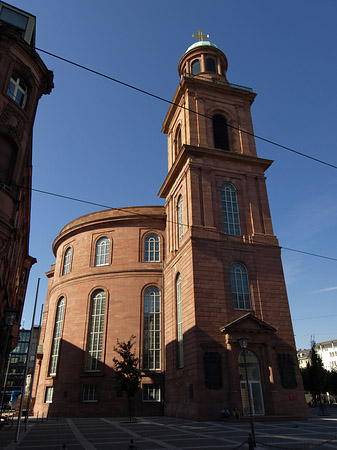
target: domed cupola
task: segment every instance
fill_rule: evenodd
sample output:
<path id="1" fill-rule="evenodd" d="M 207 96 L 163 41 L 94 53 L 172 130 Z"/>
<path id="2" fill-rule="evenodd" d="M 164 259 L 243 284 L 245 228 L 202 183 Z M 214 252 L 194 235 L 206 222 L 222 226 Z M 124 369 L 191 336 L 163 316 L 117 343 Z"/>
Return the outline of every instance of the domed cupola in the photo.
<path id="1" fill-rule="evenodd" d="M 209 38 L 209 35 L 203 35 L 200 29 L 197 34 L 192 35 L 200 40 L 189 47 L 179 62 L 178 68 L 179 74 L 181 78 L 186 77 L 210 78 L 216 80 L 222 80 L 227 82 L 226 75 L 228 64 L 226 56 L 222 51 L 218 49 L 216 45 L 208 41 L 205 41 L 204 38 Z"/>

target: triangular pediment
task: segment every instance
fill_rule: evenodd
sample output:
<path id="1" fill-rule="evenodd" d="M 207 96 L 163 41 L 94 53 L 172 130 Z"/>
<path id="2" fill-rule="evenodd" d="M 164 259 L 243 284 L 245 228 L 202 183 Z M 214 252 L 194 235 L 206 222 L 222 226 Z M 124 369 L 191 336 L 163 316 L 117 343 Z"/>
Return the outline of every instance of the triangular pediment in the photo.
<path id="1" fill-rule="evenodd" d="M 242 334 L 246 332 L 263 333 L 271 334 L 276 332 L 277 330 L 269 324 L 258 318 L 251 313 L 247 313 L 220 328 L 220 331 L 225 334 L 229 334 L 233 333 L 238 332 Z"/>

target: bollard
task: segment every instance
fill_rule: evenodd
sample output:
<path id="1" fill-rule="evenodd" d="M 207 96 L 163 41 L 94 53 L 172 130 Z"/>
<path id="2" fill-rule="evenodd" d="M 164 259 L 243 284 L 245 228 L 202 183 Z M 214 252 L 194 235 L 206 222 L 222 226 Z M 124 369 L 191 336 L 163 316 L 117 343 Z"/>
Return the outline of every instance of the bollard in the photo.
<path id="1" fill-rule="evenodd" d="M 137 450 L 137 449 L 133 443 L 133 439 L 130 439 L 130 443 L 128 447 L 128 450 Z"/>
<path id="2" fill-rule="evenodd" d="M 42 422 L 43 424 L 44 414 L 45 413 L 42 413 L 41 423 Z"/>
<path id="3" fill-rule="evenodd" d="M 39 411 L 37 413 L 36 420 L 38 423 L 39 415 Z"/>
<path id="4" fill-rule="evenodd" d="M 63 444 L 60 450 L 67 450 L 66 443 L 63 443 Z"/>

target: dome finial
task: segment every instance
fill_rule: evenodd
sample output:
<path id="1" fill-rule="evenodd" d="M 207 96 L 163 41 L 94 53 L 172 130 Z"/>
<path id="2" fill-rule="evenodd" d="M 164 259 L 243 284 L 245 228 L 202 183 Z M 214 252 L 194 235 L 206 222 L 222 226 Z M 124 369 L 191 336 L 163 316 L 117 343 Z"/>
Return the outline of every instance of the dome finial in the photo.
<path id="1" fill-rule="evenodd" d="M 198 34 L 192 34 L 193 39 L 194 38 L 198 38 L 200 40 L 198 41 L 203 41 L 204 38 L 208 39 L 209 38 L 209 34 L 204 35 L 202 34 L 202 30 L 198 30 Z"/>

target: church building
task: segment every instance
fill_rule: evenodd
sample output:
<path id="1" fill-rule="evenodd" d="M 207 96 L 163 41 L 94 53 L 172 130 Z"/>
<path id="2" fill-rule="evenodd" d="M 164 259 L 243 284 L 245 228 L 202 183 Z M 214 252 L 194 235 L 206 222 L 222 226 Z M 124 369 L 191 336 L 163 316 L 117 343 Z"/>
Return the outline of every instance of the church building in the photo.
<path id="1" fill-rule="evenodd" d="M 135 415 L 164 415 L 197 420 L 217 420 L 224 406 L 238 409 L 242 416 L 249 415 L 249 398 L 253 415 L 263 418 L 275 417 L 292 419 L 309 417 L 297 361 L 294 338 L 278 241 L 273 231 L 264 174 L 273 161 L 257 157 L 250 107 L 256 94 L 249 88 L 229 83 L 226 76 L 227 60 L 226 55 L 199 32 L 199 40 L 187 49 L 178 64 L 180 81 L 161 130 L 168 136 L 168 174 L 159 190 L 158 196 L 165 199 L 165 206 L 126 207 L 92 213 L 74 220 L 64 227 L 52 245 L 56 260 L 47 274 L 49 282 L 33 391 L 35 414 L 66 416 L 122 416 L 126 414 L 126 396 L 115 389 L 113 382 L 116 340 L 126 341 L 134 334 L 136 355 L 141 359 L 142 381 L 135 402 Z M 242 349 L 243 336 L 247 348 Z"/>

